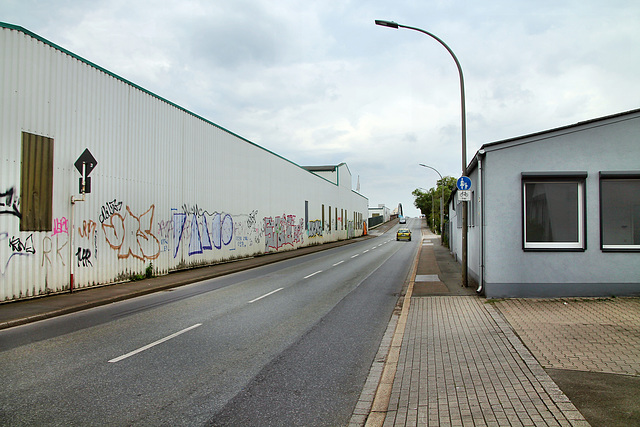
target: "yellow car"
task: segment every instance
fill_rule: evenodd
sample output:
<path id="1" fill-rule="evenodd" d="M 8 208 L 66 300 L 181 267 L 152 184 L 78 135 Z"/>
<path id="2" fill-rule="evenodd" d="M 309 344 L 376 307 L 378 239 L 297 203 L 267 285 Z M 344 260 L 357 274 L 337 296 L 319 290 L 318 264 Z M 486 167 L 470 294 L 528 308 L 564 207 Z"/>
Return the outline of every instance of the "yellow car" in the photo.
<path id="1" fill-rule="evenodd" d="M 411 241 L 411 233 L 410 229 L 406 228 L 399 228 L 397 232 L 397 241 L 404 240 Z"/>

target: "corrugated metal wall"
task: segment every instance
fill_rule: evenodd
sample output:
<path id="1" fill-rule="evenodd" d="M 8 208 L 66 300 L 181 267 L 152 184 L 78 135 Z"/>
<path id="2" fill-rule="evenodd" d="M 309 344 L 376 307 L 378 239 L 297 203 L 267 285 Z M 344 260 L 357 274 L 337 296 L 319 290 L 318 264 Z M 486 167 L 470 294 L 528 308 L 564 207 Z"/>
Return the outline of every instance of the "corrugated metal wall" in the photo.
<path id="1" fill-rule="evenodd" d="M 360 235 L 363 227 L 355 221 L 366 216 L 368 200 L 350 189 L 350 173 L 345 166 L 339 169 L 341 185 L 335 185 L 284 159 L 103 70 L 18 27 L 0 27 L 0 166 L 0 302 L 67 290 L 73 266 L 75 288 L 128 280 L 152 264 L 157 273 L 193 266 Z M 21 190 L 21 144 L 23 132 L 53 144 L 53 187 L 49 231 L 20 231 L 21 211 L 27 203 L 19 198 Z M 81 201 L 71 204 L 71 197 L 79 198 L 78 180 L 80 176 L 73 163 L 88 148 L 99 164 L 90 174 L 92 191 Z M 332 224 L 319 225 L 322 218 L 329 218 L 328 205 L 333 209 Z M 305 223 L 305 202 L 308 202 L 309 223 Z M 26 169 L 39 168 L 30 162 Z"/>

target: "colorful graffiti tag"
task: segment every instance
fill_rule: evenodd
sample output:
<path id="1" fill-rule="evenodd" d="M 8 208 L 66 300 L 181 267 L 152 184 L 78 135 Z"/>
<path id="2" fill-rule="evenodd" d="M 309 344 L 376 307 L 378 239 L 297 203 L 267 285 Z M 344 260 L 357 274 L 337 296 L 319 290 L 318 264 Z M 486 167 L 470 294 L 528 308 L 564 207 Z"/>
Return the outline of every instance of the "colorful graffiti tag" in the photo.
<path id="1" fill-rule="evenodd" d="M 232 215 L 219 213 L 210 214 L 197 208 L 197 206 L 191 209 L 184 207 L 181 213 L 176 209 L 172 209 L 173 227 L 173 256 L 176 258 L 183 240 L 188 240 L 188 255 L 202 254 L 204 250 L 220 249 L 224 246 L 229 245 L 233 237 L 234 229 Z"/>
<path id="2" fill-rule="evenodd" d="M 303 239 L 304 221 L 302 218 L 296 225 L 296 215 L 284 215 L 273 218 L 269 217 L 264 217 L 265 249 L 268 251 L 272 249 L 278 250 L 287 244 L 292 247 L 296 244 L 303 244 Z"/>

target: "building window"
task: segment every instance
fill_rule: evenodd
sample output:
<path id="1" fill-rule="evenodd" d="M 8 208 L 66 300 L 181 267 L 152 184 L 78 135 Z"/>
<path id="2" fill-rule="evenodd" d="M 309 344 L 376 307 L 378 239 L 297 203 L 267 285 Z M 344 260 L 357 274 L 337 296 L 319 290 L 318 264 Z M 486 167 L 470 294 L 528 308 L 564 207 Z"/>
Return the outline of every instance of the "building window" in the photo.
<path id="1" fill-rule="evenodd" d="M 53 169 L 53 138 L 22 132 L 21 173 L 21 193 L 20 202 L 22 213 L 20 223 L 20 231 L 52 231 Z"/>
<path id="2" fill-rule="evenodd" d="M 585 225 L 585 183 L 586 173 L 567 174 L 523 173 L 523 249 L 528 250 L 586 250 Z"/>
<path id="3" fill-rule="evenodd" d="M 607 251 L 640 251 L 640 172 L 600 172 L 600 215 L 601 249 Z"/>
<path id="4" fill-rule="evenodd" d="M 309 220 L 309 202 L 307 201 L 305 201 L 305 230 L 308 230 Z"/>

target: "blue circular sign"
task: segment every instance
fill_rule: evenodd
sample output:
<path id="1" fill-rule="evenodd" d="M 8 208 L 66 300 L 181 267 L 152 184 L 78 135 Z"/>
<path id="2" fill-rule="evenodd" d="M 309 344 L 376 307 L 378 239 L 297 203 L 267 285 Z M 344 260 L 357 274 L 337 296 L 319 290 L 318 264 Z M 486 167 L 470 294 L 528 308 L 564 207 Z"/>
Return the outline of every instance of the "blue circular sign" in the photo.
<path id="1" fill-rule="evenodd" d="M 472 183 L 470 178 L 466 176 L 461 176 L 457 181 L 456 185 L 459 191 L 460 190 L 470 190 Z"/>

